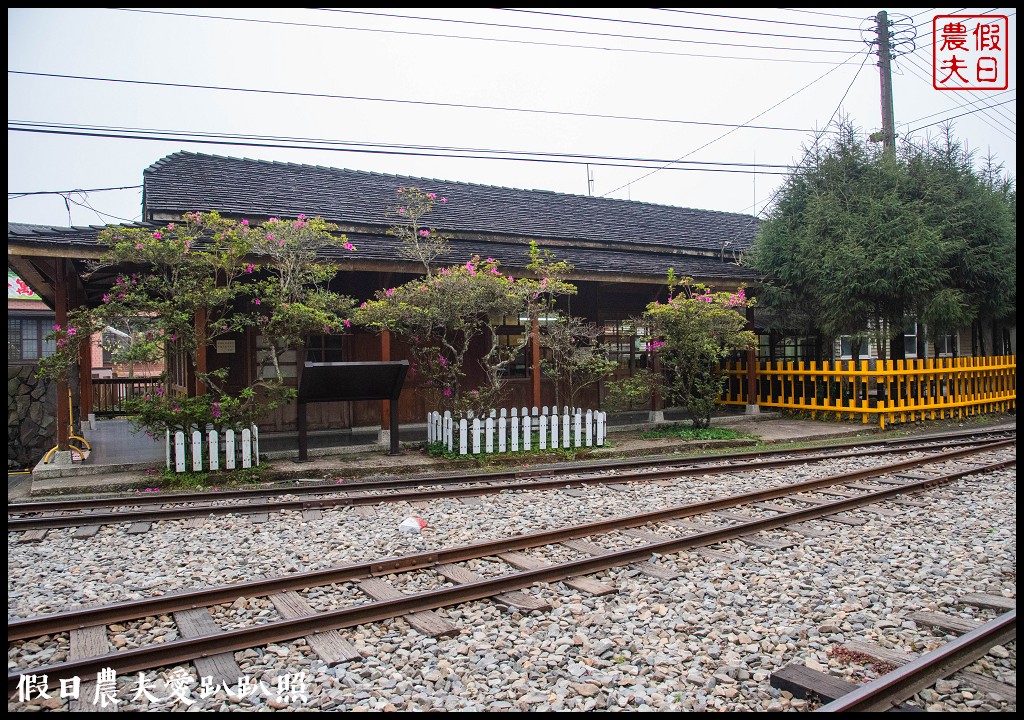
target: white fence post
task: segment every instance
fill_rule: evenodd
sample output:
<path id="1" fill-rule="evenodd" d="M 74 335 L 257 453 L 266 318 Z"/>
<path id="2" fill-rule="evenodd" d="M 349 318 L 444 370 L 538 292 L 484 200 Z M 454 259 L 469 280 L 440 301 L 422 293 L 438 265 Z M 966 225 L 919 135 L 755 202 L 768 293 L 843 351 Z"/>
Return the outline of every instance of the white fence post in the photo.
<path id="1" fill-rule="evenodd" d="M 242 446 L 242 468 L 248 468 L 252 467 L 252 453 L 251 432 L 248 428 L 241 430 Z"/>
<path id="2" fill-rule="evenodd" d="M 574 440 L 573 445 L 577 448 L 581 447 L 581 432 L 582 418 L 580 410 L 577 408 L 574 415 Z"/>
<path id="3" fill-rule="evenodd" d="M 592 447 L 593 443 L 593 411 L 587 409 L 586 416 L 586 420 L 585 441 L 586 447 Z"/>
<path id="4" fill-rule="evenodd" d="M 513 409 L 513 413 L 511 420 L 511 451 L 516 453 L 519 449 L 519 417 L 515 414 L 515 409 Z"/>
<path id="5" fill-rule="evenodd" d="M 259 449 L 258 428 L 255 424 L 251 426 L 252 434 L 252 440 L 254 460 L 254 463 L 257 467 L 259 464 Z"/>
<path id="6" fill-rule="evenodd" d="M 169 428 L 166 432 L 165 450 L 166 458 L 166 468 L 169 470 L 171 466 L 171 434 Z"/>
<path id="7" fill-rule="evenodd" d="M 217 431 L 212 429 L 208 432 L 209 454 L 209 470 L 214 471 L 219 469 L 219 449 L 218 445 L 219 435 Z"/>
<path id="8" fill-rule="evenodd" d="M 487 417 L 485 427 L 485 451 L 488 455 L 494 452 L 494 432 L 495 428 L 494 419 L 494 411 L 491 410 L 492 416 Z"/>
<path id="9" fill-rule="evenodd" d="M 545 450 L 547 447 L 547 418 L 546 414 L 542 414 L 539 418 L 539 441 L 538 446 L 540 450 Z"/>
<path id="10" fill-rule="evenodd" d="M 597 432 L 596 445 L 600 447 L 604 445 L 604 442 L 606 430 L 606 426 L 607 412 L 597 412 Z"/>
<path id="11" fill-rule="evenodd" d="M 226 430 L 225 449 L 225 468 L 232 471 L 236 467 L 235 444 L 235 433 L 233 429 Z"/>
<path id="12" fill-rule="evenodd" d="M 481 445 L 480 441 L 481 427 L 480 419 L 474 417 L 472 427 L 472 452 L 474 455 L 479 454 Z"/>
<path id="13" fill-rule="evenodd" d="M 193 430 L 191 439 L 192 465 L 193 471 L 201 471 L 203 466 L 202 433 L 197 429 Z"/>
<path id="14" fill-rule="evenodd" d="M 523 450 L 529 452 L 531 447 L 531 417 L 527 414 L 522 417 Z"/>
<path id="15" fill-rule="evenodd" d="M 498 452 L 502 453 L 506 452 L 506 439 L 507 421 L 504 408 L 498 420 Z"/>
<path id="16" fill-rule="evenodd" d="M 186 467 L 185 437 L 183 431 L 176 431 L 174 437 L 174 450 L 175 472 L 185 472 Z"/>
<path id="17" fill-rule="evenodd" d="M 448 452 L 451 452 L 453 448 L 453 423 L 450 411 L 445 411 L 443 422 L 443 438 Z"/>
<path id="18" fill-rule="evenodd" d="M 551 450 L 557 450 L 559 446 L 558 441 L 558 418 L 556 414 L 551 414 L 551 424 L 550 428 L 551 436 Z"/>
<path id="19" fill-rule="evenodd" d="M 468 451 L 467 444 L 467 420 L 464 418 L 459 420 L 459 455 L 466 455 Z"/>
<path id="20" fill-rule="evenodd" d="M 565 406 L 565 412 L 562 421 L 562 448 L 570 448 L 570 421 L 569 408 Z"/>

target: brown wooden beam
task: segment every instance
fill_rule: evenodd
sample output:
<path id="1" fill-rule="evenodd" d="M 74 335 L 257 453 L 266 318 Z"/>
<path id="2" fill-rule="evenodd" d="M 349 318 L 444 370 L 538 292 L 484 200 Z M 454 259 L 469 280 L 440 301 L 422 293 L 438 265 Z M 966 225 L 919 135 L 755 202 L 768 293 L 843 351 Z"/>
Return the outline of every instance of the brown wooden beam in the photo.
<path id="1" fill-rule="evenodd" d="M 195 364 L 194 389 L 193 395 L 197 397 L 206 394 L 206 386 L 199 377 L 207 372 L 207 346 L 206 342 L 207 332 L 207 319 L 205 310 L 201 310 L 196 312 L 195 323 L 197 342 Z"/>
<path id="2" fill-rule="evenodd" d="M 70 432 L 69 421 L 71 413 L 68 378 L 56 381 L 56 421 L 57 447 L 59 452 L 70 450 L 69 441 Z M 66 262 L 64 258 L 58 258 L 54 261 L 55 321 L 61 328 L 66 328 L 68 323 L 68 292 Z"/>
<path id="3" fill-rule="evenodd" d="M 540 358 L 539 325 L 539 318 L 535 310 L 533 311 L 531 319 L 531 346 L 532 364 L 531 368 L 532 382 L 533 407 L 540 407 L 541 403 L 541 381 Z"/>
<path id="4" fill-rule="evenodd" d="M 391 360 L 391 333 L 387 330 L 383 330 L 380 335 L 381 347 L 381 361 L 387 362 Z M 380 410 L 381 415 L 380 419 L 382 432 L 391 429 L 390 422 L 390 401 L 384 399 L 381 403 Z M 398 428 L 395 428 L 396 433 Z"/>

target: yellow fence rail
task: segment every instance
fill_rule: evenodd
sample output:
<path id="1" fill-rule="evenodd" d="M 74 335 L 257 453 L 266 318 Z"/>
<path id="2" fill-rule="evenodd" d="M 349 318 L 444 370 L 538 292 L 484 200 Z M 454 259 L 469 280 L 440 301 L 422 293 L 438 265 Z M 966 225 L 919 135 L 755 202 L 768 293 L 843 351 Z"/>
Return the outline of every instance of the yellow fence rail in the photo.
<path id="1" fill-rule="evenodd" d="M 1016 391 L 1016 356 L 992 356 L 914 360 L 873 360 L 822 362 L 759 362 L 756 369 L 757 405 L 810 412 L 811 416 L 834 414 L 837 419 L 861 417 L 864 424 L 876 419 L 882 429 L 889 423 L 929 419 L 961 418 L 989 412 L 1015 411 Z M 746 362 L 728 363 L 724 369 L 727 379 L 721 402 L 726 404 L 748 405 L 748 387 Z"/>

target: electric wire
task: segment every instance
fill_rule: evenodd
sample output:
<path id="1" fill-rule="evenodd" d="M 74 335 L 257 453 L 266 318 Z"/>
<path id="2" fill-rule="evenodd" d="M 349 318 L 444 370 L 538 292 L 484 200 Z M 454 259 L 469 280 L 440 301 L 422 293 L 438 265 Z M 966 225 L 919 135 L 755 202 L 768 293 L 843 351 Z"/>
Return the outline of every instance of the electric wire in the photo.
<path id="1" fill-rule="evenodd" d="M 934 78 L 931 77 L 929 68 L 925 67 L 920 59 L 907 56 L 908 60 L 908 69 L 918 77 L 928 82 L 932 82 Z M 942 91 L 945 96 L 947 101 L 955 102 L 954 97 L 958 98 L 962 96 L 967 99 L 967 103 L 976 105 L 978 101 L 968 93 L 972 91 L 958 90 Z M 1015 122 L 1011 119 L 1000 115 L 997 109 L 992 115 L 999 115 L 999 118 L 987 115 L 984 117 L 992 119 L 992 123 L 986 122 L 994 129 L 998 129 L 992 124 L 994 123 L 1006 130 L 1011 130 L 998 120 L 1003 118 L 1011 123 Z"/>
<path id="2" fill-rule="evenodd" d="M 490 154 L 553 157 L 582 160 L 606 160 L 624 162 L 639 162 L 662 163 L 670 161 L 657 158 L 608 156 L 597 154 L 563 153 L 540 151 L 507 150 L 486 148 L 398 143 L 387 143 L 288 136 L 275 136 L 235 133 L 211 132 L 188 130 L 169 130 L 146 128 L 35 121 L 9 120 L 10 125 L 33 127 L 51 127 L 61 129 L 87 130 L 128 133 L 154 133 L 173 136 L 206 137 L 249 140 L 309 143 L 326 143 L 332 145 L 418 150 L 430 150 L 460 153 L 476 152 Z M 725 161 L 694 161 L 684 161 L 696 165 L 749 166 L 753 163 Z M 758 163 L 757 167 L 784 168 L 789 166 L 780 164 Z"/>
<path id="3" fill-rule="evenodd" d="M 419 152 L 407 150 L 305 145 L 276 142 L 260 142 L 198 137 L 184 137 L 172 134 L 168 137 L 153 135 L 119 133 L 64 129 L 49 127 L 13 127 L 9 125 L 8 131 L 55 135 L 166 142 L 172 139 L 188 143 L 215 145 L 337 152 L 418 157 L 441 157 L 459 159 L 500 160 L 554 164 L 585 165 L 647 169 L 653 166 L 643 164 L 644 160 L 639 159 L 635 162 L 623 163 L 578 159 L 562 159 L 546 157 L 521 157 L 505 155 L 486 155 L 458 154 L 447 152 Z M 707 172 L 750 173 L 751 170 L 734 168 L 672 167 L 668 169 Z M 757 174 L 772 174 L 785 175 L 785 172 L 761 172 Z M 661 169 L 662 165 L 655 166 Z"/>
<path id="4" fill-rule="evenodd" d="M 679 30 L 717 32 L 805 40 L 819 40 L 835 42 L 859 42 L 861 40 L 814 36 L 802 36 L 786 34 L 768 33 L 722 28 L 710 28 L 644 21 L 587 16 L 528 9 L 513 9 L 503 8 L 507 11 L 579 20 L 600 21 L 669 28 Z M 587 34 L 604 35 L 603 33 L 552 28 L 541 28 L 529 26 L 503 25 L 493 25 L 497 27 Z M 663 38 L 654 38 L 643 36 L 609 35 L 613 37 L 625 37 L 630 39 L 663 40 Z M 329 9 L 333 12 L 338 12 L 374 15 L 378 14 L 351 10 Z M 487 23 L 468 21 L 440 19 L 439 21 L 462 22 L 473 24 L 492 25 Z M 407 16 L 380 14 L 386 17 L 409 17 Z M 414 17 L 420 20 L 433 20 L 433 18 Z M 689 42 L 686 40 L 673 40 L 681 42 Z"/>
<path id="5" fill-rule="evenodd" d="M 742 127 L 752 129 L 809 133 L 805 128 L 753 125 L 632 116 L 498 106 L 358 96 L 341 95 L 325 93 L 294 91 L 214 85 L 150 81 L 128 79 L 8 70 L 8 74 L 39 77 L 186 89 L 196 89 L 313 98 L 403 104 L 435 107 L 510 112 L 573 117 L 695 125 L 717 127 Z"/>
<path id="6" fill-rule="evenodd" d="M 857 20 L 861 20 L 864 18 L 846 15 L 801 9 L 783 8 L 777 8 L 781 10 L 826 16 Z"/>
<path id="7" fill-rule="evenodd" d="M 738 20 L 748 22 L 758 22 L 826 29 L 844 30 L 858 32 L 859 28 L 844 26 L 825 25 L 808 23 L 803 23 L 770 19 L 743 17 L 710 13 L 672 8 L 650 8 L 662 12 L 669 12 L 727 19 Z"/>
<path id="8" fill-rule="evenodd" d="M 113 191 L 132 189 L 140 189 L 143 185 L 134 185 L 130 186 L 124 186 L 100 188 L 81 188 L 53 191 L 34 191 L 22 192 L 8 191 L 9 199 L 34 195 L 51 194 L 78 193 Z"/>
<path id="9" fill-rule="evenodd" d="M 596 50 L 670 56 L 712 58 L 720 59 L 807 63 L 841 65 L 836 61 L 723 55 L 715 55 L 707 53 L 690 53 L 662 50 L 581 45 L 528 40 L 519 40 L 387 29 L 305 23 L 289 21 L 277 21 L 260 19 L 173 12 L 158 10 L 119 8 L 112 8 L 118 11 L 167 16 L 301 27 L 320 29 L 337 29 L 358 32 L 372 32 L 410 36 L 485 41 L 490 42 L 547 47 Z M 692 41 L 691 44 L 701 44 L 724 45 L 743 48 L 754 47 L 747 44 L 735 44 Z M 811 52 L 836 53 L 846 52 L 839 50 L 811 50 Z M 783 50 L 788 49 L 768 46 L 768 49 Z M 800 51 L 808 49 L 794 49 Z"/>
<path id="10" fill-rule="evenodd" d="M 755 120 L 781 105 L 826 77 L 839 68 L 833 68 L 780 101 L 753 117 L 751 121 Z M 681 156 L 675 162 L 680 161 L 735 132 L 739 128 L 735 128 Z M 656 169 L 601 195 L 605 197 L 652 175 L 659 170 L 669 168 L 670 164 Z M 864 58 L 854 77 L 854 82 L 859 75 L 871 52 L 864 52 Z M 848 62 L 861 53 L 854 53 L 844 62 Z"/>
<path id="11" fill-rule="evenodd" d="M 984 107 L 978 111 L 983 113 L 977 118 L 997 132 L 1011 140 L 1016 140 L 1009 133 L 1015 135 L 1015 131 L 1002 123 L 999 118 L 994 117 L 984 112 Z M 908 56 L 908 61 L 907 68 L 921 79 L 931 82 L 932 78 L 927 76 L 928 68 L 922 68 L 916 60 Z M 976 107 L 978 101 L 973 99 L 968 99 L 968 103 Z M 953 99 L 947 96 L 948 101 Z"/>

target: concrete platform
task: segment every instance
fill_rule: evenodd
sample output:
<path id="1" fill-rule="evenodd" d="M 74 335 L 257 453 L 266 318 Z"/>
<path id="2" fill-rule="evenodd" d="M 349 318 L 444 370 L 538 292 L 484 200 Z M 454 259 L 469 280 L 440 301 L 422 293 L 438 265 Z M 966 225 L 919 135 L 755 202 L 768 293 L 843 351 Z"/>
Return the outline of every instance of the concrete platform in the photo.
<path id="1" fill-rule="evenodd" d="M 698 441 L 671 439 L 643 440 L 633 430 L 670 423 L 637 423 L 609 427 L 609 447 L 594 449 L 586 459 L 667 455 L 675 453 L 697 453 L 702 450 L 750 447 L 756 444 L 808 443 L 861 436 L 868 438 L 937 434 L 973 427 L 1015 428 L 1014 416 L 991 416 L 958 426 L 954 423 L 918 423 L 905 427 L 897 426 L 883 433 L 876 426 L 855 422 L 836 422 L 793 419 L 772 411 L 754 415 L 724 414 L 712 419 L 712 427 L 723 427 L 754 436 L 749 439 Z M 9 501 L 54 495 L 77 496 L 110 493 L 158 484 L 166 462 L 163 443 L 131 430 L 125 421 L 97 421 L 97 427 L 87 437 L 96 449 L 89 459 L 61 468 L 38 468 L 30 475 L 9 475 Z M 475 460 L 456 461 L 430 457 L 422 450 L 423 426 L 402 427 L 402 452 L 396 456 L 388 455 L 387 448 L 375 442 L 376 433 L 350 434 L 347 445 L 330 444 L 340 433 L 327 433 L 310 447 L 310 462 L 296 463 L 297 446 L 284 435 L 276 451 L 270 452 L 268 475 L 269 479 L 322 481 L 328 478 L 351 478 L 375 475 L 417 475 L 478 467 Z M 536 463 L 552 465 L 558 456 L 536 457 Z M 523 464 L 524 458 L 505 456 L 512 462 Z M 115 462 L 124 457 L 131 462 Z"/>

